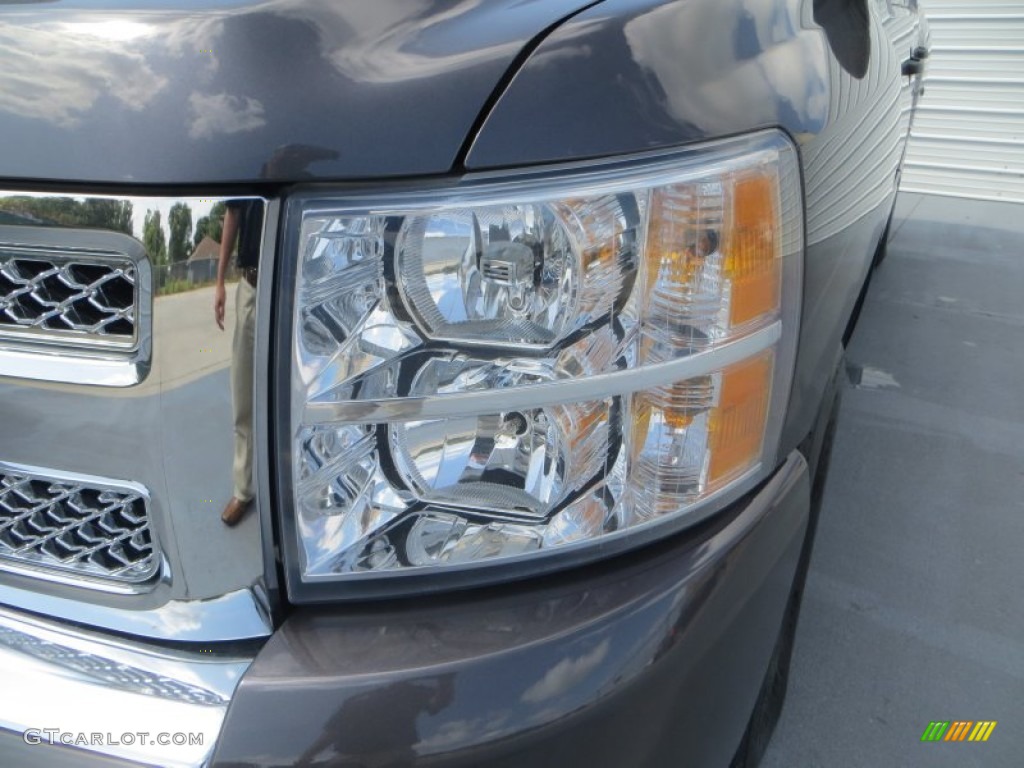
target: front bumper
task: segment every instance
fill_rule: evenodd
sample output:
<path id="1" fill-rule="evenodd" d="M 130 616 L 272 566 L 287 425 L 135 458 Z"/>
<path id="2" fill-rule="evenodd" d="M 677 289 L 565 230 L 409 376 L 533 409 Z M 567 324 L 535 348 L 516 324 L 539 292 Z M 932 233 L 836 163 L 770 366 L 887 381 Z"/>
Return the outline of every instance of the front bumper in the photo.
<path id="1" fill-rule="evenodd" d="M 809 508 L 809 470 L 796 451 L 762 488 L 702 527 L 625 557 L 534 583 L 511 584 L 484 595 L 464 595 L 359 608 L 305 609 L 293 615 L 263 648 L 243 678 L 230 705 L 212 764 L 219 766 L 336 765 L 341 766 L 566 766 L 727 766 L 743 734 L 777 638 L 805 534 Z"/>
<path id="2" fill-rule="evenodd" d="M 215 645 L 178 651 L 132 641 L 4 609 L 0 611 L 0 678 L 4 690 L 0 703 L 0 764 L 7 766 L 119 766 L 131 761 L 168 767 L 200 765 L 210 756 L 234 688 L 252 659 L 243 646 L 228 654 Z"/>
<path id="3" fill-rule="evenodd" d="M 286 765 L 495 767 L 549 766 L 726 766 L 742 736 L 775 643 L 806 531 L 809 506 L 809 469 L 797 451 L 761 488 L 700 527 L 652 547 L 581 570 L 474 594 L 366 606 L 302 610 L 294 614 L 251 661 L 158 652 L 11 613 L 0 614 L 0 673 L 5 692 L 0 708 L 0 763 L 98 768 L 131 765 L 124 758 L 159 765 L 203 764 L 220 729 L 212 766 L 275 766 Z M 203 745 L 143 744 L 112 748 L 108 739 L 138 732 L 204 732 Z M 101 735 L 105 743 L 81 748 L 25 742 L 26 728 Z"/>

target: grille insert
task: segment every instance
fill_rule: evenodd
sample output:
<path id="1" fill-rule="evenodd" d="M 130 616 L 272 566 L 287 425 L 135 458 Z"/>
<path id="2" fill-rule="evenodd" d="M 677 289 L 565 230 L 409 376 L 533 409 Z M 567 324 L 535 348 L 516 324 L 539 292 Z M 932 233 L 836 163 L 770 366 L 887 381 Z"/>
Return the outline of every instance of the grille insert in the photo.
<path id="1" fill-rule="evenodd" d="M 128 259 L 106 259 L 102 262 L 79 256 L 56 256 L 51 252 L 4 248 L 0 252 L 0 332 L 45 335 L 77 341 L 87 337 L 96 342 L 131 344 L 136 336 L 137 272 L 135 265 Z"/>
<path id="2" fill-rule="evenodd" d="M 141 491 L 113 485 L 93 478 L 77 479 L 49 477 L 18 468 L 0 465 L 0 567 L 24 566 L 123 583 L 137 584 L 154 576 L 160 563 L 151 532 L 145 497 Z"/>

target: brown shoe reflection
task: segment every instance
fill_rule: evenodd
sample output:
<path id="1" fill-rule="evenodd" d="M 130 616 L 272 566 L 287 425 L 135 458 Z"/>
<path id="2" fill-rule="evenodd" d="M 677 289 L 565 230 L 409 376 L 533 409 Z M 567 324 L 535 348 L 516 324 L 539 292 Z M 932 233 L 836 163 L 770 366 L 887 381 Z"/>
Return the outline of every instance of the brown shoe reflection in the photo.
<path id="1" fill-rule="evenodd" d="M 240 501 L 237 497 L 232 497 L 225 507 L 221 517 L 222 521 L 228 526 L 234 526 L 243 518 L 250 504 L 250 501 Z"/>

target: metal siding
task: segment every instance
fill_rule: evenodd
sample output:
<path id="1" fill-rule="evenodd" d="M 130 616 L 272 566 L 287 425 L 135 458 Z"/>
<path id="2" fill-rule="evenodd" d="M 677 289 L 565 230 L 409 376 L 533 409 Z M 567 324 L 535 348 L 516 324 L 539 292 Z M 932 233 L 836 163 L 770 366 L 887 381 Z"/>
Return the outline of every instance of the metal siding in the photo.
<path id="1" fill-rule="evenodd" d="M 921 0 L 931 29 L 931 56 L 928 62 L 925 93 L 919 104 L 900 188 L 904 190 L 972 198 L 1024 202 L 1024 0 Z"/>

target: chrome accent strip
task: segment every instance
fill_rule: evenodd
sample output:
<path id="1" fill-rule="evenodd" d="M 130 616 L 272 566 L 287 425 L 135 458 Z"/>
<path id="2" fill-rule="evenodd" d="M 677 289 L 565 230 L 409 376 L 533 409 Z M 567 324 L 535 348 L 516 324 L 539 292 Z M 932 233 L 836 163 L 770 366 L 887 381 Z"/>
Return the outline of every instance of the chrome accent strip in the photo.
<path id="1" fill-rule="evenodd" d="M 39 351 L 35 352 L 0 347 L 0 377 L 12 377 L 49 382 L 72 382 L 92 386 L 122 388 L 138 385 L 145 377 L 149 367 L 140 363 L 131 364 L 121 360 L 72 354 L 64 352 Z"/>
<path id="2" fill-rule="evenodd" d="M 0 376 L 108 387 L 129 387 L 142 383 L 151 369 L 153 300 L 151 264 L 141 244 L 127 235 L 108 231 L 20 225 L 0 225 L 0 247 L 44 255 L 50 261 L 80 260 L 100 265 L 130 262 L 135 267 L 134 334 L 128 341 L 86 334 L 46 332 L 9 326 L 0 327 Z M 0 203 L 6 193 L 0 192 Z"/>
<path id="3" fill-rule="evenodd" d="M 369 423 L 400 420 L 449 418 L 460 415 L 483 414 L 535 407 L 538 402 L 547 405 L 600 399 L 664 385 L 673 382 L 710 373 L 742 360 L 776 343 L 782 336 L 781 320 L 734 341 L 678 359 L 576 379 L 525 385 L 508 389 L 488 390 L 439 395 L 306 404 L 303 414 L 304 424 Z"/>
<path id="4" fill-rule="evenodd" d="M 90 603 L 79 600 L 36 592 L 0 584 L 0 603 L 42 615 L 64 618 L 94 627 L 142 637 L 168 641 L 197 642 L 217 642 L 263 638 L 272 634 L 272 626 L 264 606 L 252 589 L 246 588 L 206 600 L 172 600 L 151 609 L 131 610 Z"/>
<path id="5" fill-rule="evenodd" d="M 203 766 L 213 751 L 231 696 L 253 658 L 215 654 L 215 649 L 203 648 L 196 652 L 176 652 L 104 637 L 0 609 L 0 674 L 5 692 L 0 704 L 0 727 L 17 732 L 52 729 L 64 734 L 112 734 L 115 738 L 71 745 L 101 754 L 165 766 Z M 159 733 L 196 733 L 202 743 L 159 744 Z M 135 735 L 130 744 L 116 736 L 128 733 Z"/>
<path id="6" fill-rule="evenodd" d="M 263 580 L 272 617 L 276 615 L 282 603 L 278 578 L 273 525 L 273 499 L 270 479 L 275 467 L 270 452 L 274 440 L 270 418 L 270 399 L 271 361 L 276 307 L 275 296 L 278 236 L 282 207 L 278 199 L 267 201 L 259 273 L 267 277 L 258 281 L 257 296 L 256 338 L 254 356 L 254 403 L 253 436 L 255 449 L 254 468 L 256 482 L 255 511 L 260 522 L 264 569 Z"/>
<path id="7" fill-rule="evenodd" d="M 150 523 L 150 495 L 148 489 L 137 483 L 0 461 L 0 474 L 25 476 L 33 480 L 52 481 L 63 484 L 81 486 L 94 490 L 109 490 L 121 493 L 131 493 L 141 498 L 146 512 L 146 530 L 149 536 L 153 563 L 144 576 L 129 579 L 119 578 L 116 574 L 106 575 L 81 571 L 76 571 L 74 567 L 20 559 L 6 553 L 0 548 L 0 570 L 12 572 L 58 583 L 123 594 L 135 594 L 152 590 L 157 581 L 170 581 L 170 572 L 156 531 Z M 5 524 L 0 518 L 0 528 Z"/>

